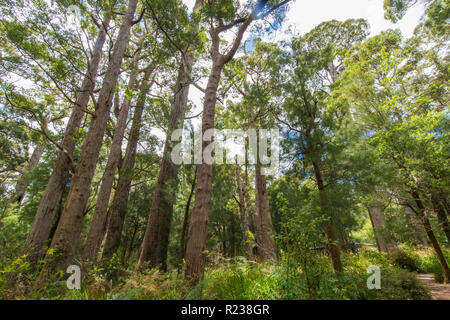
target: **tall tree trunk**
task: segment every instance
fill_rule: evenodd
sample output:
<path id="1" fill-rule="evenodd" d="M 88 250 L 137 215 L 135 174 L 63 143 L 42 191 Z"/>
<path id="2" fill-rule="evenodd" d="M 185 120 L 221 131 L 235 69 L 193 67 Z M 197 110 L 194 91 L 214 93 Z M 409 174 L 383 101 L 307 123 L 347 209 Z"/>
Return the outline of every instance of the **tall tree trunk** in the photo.
<path id="1" fill-rule="evenodd" d="M 412 191 L 411 194 L 418 208 L 417 214 L 421 220 L 430 242 L 433 247 L 443 270 L 444 278 L 445 282 L 448 283 L 450 282 L 450 270 L 447 262 L 439 244 L 435 236 L 433 231 L 429 220 L 425 212 L 425 207 L 417 191 Z"/>
<path id="2" fill-rule="evenodd" d="M 45 244 L 49 236 L 58 206 L 67 182 L 69 171 L 72 165 L 72 158 L 76 143 L 75 136 L 80 126 L 91 95 L 94 89 L 103 47 L 106 39 L 106 34 L 110 19 L 106 17 L 100 29 L 92 52 L 92 56 L 88 64 L 88 69 L 80 90 L 77 95 L 75 104 L 73 105 L 72 112 L 65 130 L 64 137 L 61 144 L 62 150 L 60 150 L 56 159 L 51 176 L 47 184 L 25 243 L 23 253 L 29 253 L 27 259 L 33 265 L 43 256 Z"/>
<path id="3" fill-rule="evenodd" d="M 385 224 L 384 207 L 382 203 L 378 202 L 374 202 L 369 205 L 368 210 L 369 215 L 373 228 L 378 248 L 380 252 L 391 252 L 394 248 L 394 246 L 389 235 L 386 234 L 386 230 L 384 230 Z"/>
<path id="4" fill-rule="evenodd" d="M 125 157 L 119 172 L 119 177 L 116 189 L 110 209 L 109 216 L 109 221 L 107 227 L 107 233 L 102 258 L 105 259 L 111 259 L 119 246 L 123 226 L 127 210 L 129 193 L 130 193 L 132 179 L 135 160 L 140 133 L 143 112 L 145 105 L 146 98 L 151 86 L 149 79 L 155 69 L 155 65 L 149 65 L 146 70 L 139 88 L 139 93 L 134 110 L 133 120 L 128 140 Z"/>
<path id="5" fill-rule="evenodd" d="M 230 234 L 231 232 L 230 241 L 230 257 L 235 257 L 236 255 L 236 227 L 234 217 L 233 215 L 232 218 L 230 226 Z"/>
<path id="6" fill-rule="evenodd" d="M 138 0 L 129 0 L 128 4 L 128 8 L 119 31 L 117 40 L 114 46 L 113 53 L 106 72 L 96 107 L 95 115 L 92 119 L 87 136 L 84 142 L 81 155 L 74 174 L 64 210 L 54 238 L 50 247 L 57 249 L 58 253 L 52 261 L 45 264 L 39 280 L 45 280 L 52 273 L 61 268 L 64 269 L 71 261 L 73 257 L 81 230 L 83 218 L 90 192 L 90 188 L 103 140 L 109 113 L 123 59 L 128 43 Z"/>
<path id="7" fill-rule="evenodd" d="M 247 221 L 246 210 L 246 201 L 242 184 L 241 177 L 241 169 L 240 165 L 236 163 L 236 178 L 239 201 L 240 218 L 241 226 L 243 234 L 243 240 L 245 251 L 245 255 L 246 259 L 251 260 L 253 259 L 251 244 L 248 238 L 249 236 L 249 229 Z"/>
<path id="8" fill-rule="evenodd" d="M 67 188 L 65 188 L 65 189 L 62 196 L 61 197 L 53 224 L 49 234 L 48 243 L 51 243 L 56 232 L 56 230 L 64 208 L 64 193 L 67 193 Z"/>
<path id="9" fill-rule="evenodd" d="M 137 267 L 139 269 L 145 262 L 150 267 L 159 267 L 163 270 L 167 270 L 167 251 L 176 192 L 177 192 L 178 182 L 177 178 L 178 172 L 178 166 L 173 163 L 171 159 L 171 155 L 173 148 L 176 143 L 172 142 L 171 136 L 175 129 L 182 129 L 187 105 L 191 79 L 191 74 L 194 62 L 194 58 L 192 52 L 192 46 L 189 46 L 184 52 L 182 61 L 178 74 L 177 82 L 174 89 L 174 98 L 171 107 L 169 122 L 160 170 L 158 176 L 157 183 L 154 192 L 146 231 L 142 245 L 139 259 Z M 202 1 L 196 0 L 193 11 L 200 7 Z M 195 31 L 199 28 L 198 22 L 194 22 L 193 27 Z"/>
<path id="10" fill-rule="evenodd" d="M 188 239 L 186 253 L 186 270 L 185 275 L 190 281 L 195 282 L 203 278 L 205 263 L 205 251 L 212 191 L 212 164 L 203 162 L 198 165 L 196 196 L 193 210 L 190 222 Z M 214 129 L 215 121 L 215 106 L 217 98 L 217 92 L 223 67 L 227 63 L 233 58 L 241 42 L 245 32 L 253 20 L 254 15 L 250 15 L 240 26 L 236 37 L 233 42 L 232 47 L 226 55 L 220 54 L 220 30 L 212 28 L 210 32 L 212 43 L 210 50 L 212 61 L 212 65 L 204 97 L 202 124 L 202 138 L 207 130 Z M 202 139 L 201 148 L 201 154 L 210 143 Z"/>
<path id="11" fill-rule="evenodd" d="M 105 171 L 102 179 L 95 209 L 82 256 L 83 261 L 90 261 L 96 264 L 98 255 L 105 233 L 108 207 L 115 175 L 117 169 L 121 158 L 122 143 L 126 127 L 130 105 L 130 97 L 125 95 L 124 100 L 120 109 L 109 155 Z M 135 90 L 135 85 L 138 68 L 139 67 L 136 64 L 129 77 L 128 87 L 131 92 Z M 137 60 L 133 62 L 137 64 Z"/>
<path id="12" fill-rule="evenodd" d="M 255 170 L 256 204 L 256 211 L 257 243 L 258 241 L 257 254 L 261 260 L 271 260 L 275 259 L 275 249 L 272 234 L 272 224 L 269 207 L 269 202 L 266 184 L 266 178 L 261 173 L 261 168 L 257 163 Z"/>
<path id="13" fill-rule="evenodd" d="M 167 250 L 174 203 L 178 184 L 177 180 L 178 170 L 178 165 L 174 164 L 171 159 L 171 154 L 175 143 L 170 139 L 174 130 L 182 128 L 185 114 L 189 89 L 190 75 L 185 74 L 184 67 L 180 67 L 179 73 L 175 91 L 174 100 L 172 104 L 169 122 L 160 170 L 154 192 L 146 231 L 142 245 L 141 252 L 139 259 L 139 266 L 148 262 L 150 267 L 159 267 L 165 271 L 167 267 Z M 187 63 L 186 68 L 192 69 L 192 56 Z"/>
<path id="14" fill-rule="evenodd" d="M 245 152 L 245 157 L 244 178 L 243 191 L 244 195 L 246 212 L 248 215 L 248 228 L 254 235 L 256 232 L 256 226 L 254 214 L 253 209 L 251 202 L 249 190 L 250 189 L 249 172 L 248 149 L 248 145 L 246 144 Z M 252 258 L 254 254 L 253 252 L 253 248 L 251 248 L 252 250 Z"/>
<path id="15" fill-rule="evenodd" d="M 132 253 L 134 246 L 135 239 L 140 225 L 138 220 L 136 220 L 134 224 L 133 232 L 129 242 L 128 248 L 124 248 L 123 252 L 122 253 L 122 265 L 125 267 L 127 267 L 129 259 Z"/>
<path id="16" fill-rule="evenodd" d="M 20 206 L 24 197 L 26 191 L 27 185 L 27 175 L 29 171 L 35 168 L 39 163 L 43 153 L 44 153 L 44 148 L 40 146 L 36 146 L 23 173 L 19 179 L 16 185 L 15 190 L 15 194 L 12 198 L 10 202 L 17 203 L 20 208 Z"/>
<path id="17" fill-rule="evenodd" d="M 189 213 L 193 196 L 195 191 L 196 181 L 196 177 L 197 167 L 195 170 L 190 192 L 187 203 L 185 209 L 182 228 L 180 238 L 179 264 L 179 266 L 181 266 L 183 262 L 184 256 L 185 258 L 186 242 L 186 236 L 189 218 Z M 178 270 L 181 271 L 181 269 Z"/>
<path id="18" fill-rule="evenodd" d="M 268 197 L 265 177 L 261 173 L 261 167 L 259 163 L 260 147 L 259 131 L 256 126 L 257 116 L 253 107 L 249 104 L 248 109 L 251 116 L 250 125 L 251 128 L 256 130 L 257 134 L 257 163 L 255 167 L 255 188 L 256 194 L 255 198 L 256 212 L 256 236 L 257 242 L 256 255 L 261 260 L 275 260 L 275 248 L 272 236 L 272 224 L 269 207 L 269 201 Z"/>
<path id="19" fill-rule="evenodd" d="M 211 203 L 212 185 L 212 165 L 202 161 L 202 164 L 197 165 L 197 180 L 196 197 L 194 202 L 194 206 L 190 221 L 187 245 L 186 250 L 186 276 L 195 282 L 203 276 L 205 255 L 204 254 L 207 236 L 209 215 Z M 206 131 L 214 128 L 216 95 L 223 66 L 223 62 L 215 60 L 212 67 L 207 86 L 204 101 L 202 123 L 202 136 Z M 210 144 L 202 139 L 201 145 L 202 151 Z"/>
<path id="20" fill-rule="evenodd" d="M 313 167 L 317 185 L 319 193 L 319 197 L 321 209 L 322 214 L 325 218 L 324 226 L 328 241 L 327 247 L 329 252 L 331 256 L 333 267 L 336 273 L 339 274 L 342 272 L 342 265 L 340 257 L 340 251 L 338 246 L 336 243 L 336 238 L 335 231 L 333 225 L 333 217 L 331 213 L 327 213 L 327 210 L 330 210 L 327 205 L 326 195 L 324 194 L 325 190 L 322 174 L 319 164 L 315 161 L 313 161 Z"/>

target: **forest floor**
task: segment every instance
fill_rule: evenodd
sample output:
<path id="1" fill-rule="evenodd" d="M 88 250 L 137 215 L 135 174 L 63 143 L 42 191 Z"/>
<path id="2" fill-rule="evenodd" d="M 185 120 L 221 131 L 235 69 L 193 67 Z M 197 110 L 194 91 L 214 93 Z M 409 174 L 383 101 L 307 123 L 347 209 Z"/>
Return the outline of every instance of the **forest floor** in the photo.
<path id="1" fill-rule="evenodd" d="M 433 300 L 450 300 L 450 285 L 448 284 L 440 284 L 435 282 L 433 274 L 420 274 L 416 277 L 427 287 L 428 287 L 433 298 Z"/>

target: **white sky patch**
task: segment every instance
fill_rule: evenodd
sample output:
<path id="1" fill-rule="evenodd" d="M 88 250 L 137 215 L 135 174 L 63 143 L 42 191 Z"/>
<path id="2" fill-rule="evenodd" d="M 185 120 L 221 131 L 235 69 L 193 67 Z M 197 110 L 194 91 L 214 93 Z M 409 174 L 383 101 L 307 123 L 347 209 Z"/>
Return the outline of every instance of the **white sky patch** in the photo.
<path id="1" fill-rule="evenodd" d="M 310 1 L 296 0 L 290 7 L 284 26 L 293 25 L 302 34 L 306 33 L 322 22 L 328 21 L 333 19 L 343 21 L 353 18 L 362 18 L 367 19 L 371 27 L 371 35 L 373 36 L 387 29 L 399 28 L 405 37 L 410 37 L 413 33 L 414 28 L 418 24 L 423 12 L 422 6 L 416 6 L 410 9 L 402 20 L 396 24 L 384 19 L 383 0 L 320 0 Z"/>

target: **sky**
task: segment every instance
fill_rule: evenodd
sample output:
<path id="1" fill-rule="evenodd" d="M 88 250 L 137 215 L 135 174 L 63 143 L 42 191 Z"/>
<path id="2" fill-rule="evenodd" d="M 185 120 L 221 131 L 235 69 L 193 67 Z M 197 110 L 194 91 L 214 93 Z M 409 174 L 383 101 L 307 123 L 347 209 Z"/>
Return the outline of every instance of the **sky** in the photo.
<path id="1" fill-rule="evenodd" d="M 275 39 L 284 38 L 283 34 L 289 27 L 293 28 L 296 33 L 302 34 L 306 33 L 322 22 L 332 20 L 344 21 L 351 18 L 363 18 L 369 21 L 371 36 L 374 36 L 385 30 L 399 28 L 405 38 L 411 37 L 415 27 L 418 24 L 423 13 L 423 8 L 419 5 L 410 9 L 402 20 L 396 24 L 384 19 L 383 0 L 294 0 L 290 7 L 281 29 L 276 32 Z M 201 110 L 203 98 L 203 93 L 195 87 L 191 86 L 189 98 L 195 104 L 195 108 L 190 115 L 198 114 Z M 189 9 L 193 8 L 195 0 L 183 0 Z M 201 120 L 200 117 L 193 120 L 194 126 L 198 126 Z M 206 78 L 198 84 L 205 87 Z M 251 35 L 247 33 L 244 39 L 248 39 Z M 157 135 L 163 135 L 162 132 Z M 230 37 L 229 33 L 226 38 Z"/>
<path id="2" fill-rule="evenodd" d="M 399 28 L 405 37 L 411 36 L 415 26 L 417 25 L 423 12 L 421 6 L 416 6 L 410 9 L 405 17 L 399 23 L 394 24 L 384 19 L 383 0 L 295 0 L 290 5 L 290 9 L 284 24 L 284 28 L 290 25 L 295 26 L 296 30 L 303 34 L 307 32 L 322 22 L 335 19 L 342 21 L 352 18 L 366 18 L 371 26 L 371 35 L 375 35 L 386 29 L 393 28 Z M 182 0 L 190 9 L 193 7 L 195 0 Z"/>
<path id="3" fill-rule="evenodd" d="M 405 17 L 398 23 L 394 24 L 384 19 L 383 0 L 315 0 L 311 1 L 305 0 L 296 0 L 291 6 L 284 24 L 286 25 L 293 24 L 302 35 L 307 32 L 322 22 L 334 19 L 342 21 L 352 18 L 362 18 L 367 19 L 371 27 L 371 35 L 379 34 L 382 31 L 391 28 L 399 28 L 405 37 L 409 37 L 412 35 L 414 28 L 418 23 L 423 12 L 420 6 L 414 7 L 410 9 Z"/>

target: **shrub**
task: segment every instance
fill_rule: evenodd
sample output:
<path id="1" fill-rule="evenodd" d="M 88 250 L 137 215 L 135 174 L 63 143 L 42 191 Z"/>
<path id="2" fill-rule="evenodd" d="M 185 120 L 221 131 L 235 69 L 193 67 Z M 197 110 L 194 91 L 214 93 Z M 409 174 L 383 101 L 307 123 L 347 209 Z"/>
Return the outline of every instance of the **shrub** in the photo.
<path id="1" fill-rule="evenodd" d="M 392 252 L 389 255 L 390 258 L 396 266 L 407 270 L 413 272 L 420 272 L 422 271 L 420 267 L 419 257 L 415 254 L 401 249 L 397 249 Z"/>
<path id="2" fill-rule="evenodd" d="M 432 273 L 434 276 L 436 282 L 443 283 L 444 281 L 444 277 L 442 267 L 438 259 L 432 251 L 431 249 L 427 250 L 418 251 L 419 263 L 420 268 L 423 272 L 428 273 Z M 447 261 L 450 261 L 450 250 L 443 249 L 444 255 Z"/>
<path id="3" fill-rule="evenodd" d="M 276 267 L 268 263 L 264 264 L 258 264 L 241 259 L 243 261 L 227 263 L 218 267 L 206 271 L 204 280 L 196 285 L 187 296 L 187 299 L 207 299 L 230 300 L 247 300 L 251 299 L 260 300 L 280 299 L 277 278 Z"/>
<path id="4" fill-rule="evenodd" d="M 174 272 L 162 273 L 155 268 L 144 273 L 133 274 L 123 285 L 119 286 L 110 292 L 109 298 L 115 300 L 179 300 L 184 299 L 189 289 L 189 283 L 182 278 L 184 277 L 179 277 L 175 271 Z"/>

